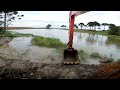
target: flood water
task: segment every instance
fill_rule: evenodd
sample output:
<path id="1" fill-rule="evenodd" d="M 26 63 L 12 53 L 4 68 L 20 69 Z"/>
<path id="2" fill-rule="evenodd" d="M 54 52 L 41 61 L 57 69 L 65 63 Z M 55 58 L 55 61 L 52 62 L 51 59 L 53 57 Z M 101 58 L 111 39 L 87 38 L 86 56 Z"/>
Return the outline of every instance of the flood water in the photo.
<path id="1" fill-rule="evenodd" d="M 113 39 L 109 38 L 106 36 L 99 35 L 93 34 L 82 33 L 78 32 L 74 32 L 73 45 L 74 48 L 78 50 L 83 50 L 89 53 L 97 52 L 101 54 L 102 55 L 106 55 L 106 56 L 114 58 L 116 60 L 120 59 L 120 41 L 118 40 Z M 46 37 L 59 38 L 63 43 L 67 44 L 68 42 L 68 30 L 64 30 L 52 29 L 46 30 L 48 29 L 23 29 L 19 30 L 11 30 L 13 31 L 21 33 L 28 33 L 32 34 Z"/>
<path id="2" fill-rule="evenodd" d="M 4 57 L 2 58 L 17 60 L 27 60 L 35 62 L 46 63 L 52 64 L 55 63 L 60 63 L 62 61 L 62 57 L 61 59 L 62 55 L 59 53 L 58 53 L 56 49 L 52 48 L 41 47 L 35 46 L 31 44 L 31 41 L 33 37 L 18 37 L 16 38 L 15 38 L 10 42 L 9 43 L 4 45 L 0 47 L 0 56 Z"/>

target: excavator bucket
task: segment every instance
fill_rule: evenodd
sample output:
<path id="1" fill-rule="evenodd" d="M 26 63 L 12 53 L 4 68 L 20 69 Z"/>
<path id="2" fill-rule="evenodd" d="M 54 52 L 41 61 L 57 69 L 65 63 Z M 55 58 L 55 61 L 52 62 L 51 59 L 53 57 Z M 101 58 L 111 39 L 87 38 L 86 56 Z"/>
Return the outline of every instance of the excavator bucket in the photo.
<path id="1" fill-rule="evenodd" d="M 64 60 L 63 64 L 64 64 L 67 65 L 65 64 L 71 65 L 69 64 L 74 65 L 80 64 L 80 60 L 79 59 L 77 50 L 76 50 L 72 48 L 72 49 L 67 48 L 69 49 L 65 49 L 64 52 Z"/>
<path id="2" fill-rule="evenodd" d="M 67 64 L 72 64 L 72 65 L 76 64 L 80 64 L 80 60 L 79 59 L 77 49 L 76 51 L 73 47 L 72 49 L 73 38 L 74 26 L 75 15 L 76 16 L 77 16 L 81 14 L 88 12 L 86 11 L 70 11 L 69 18 L 69 37 L 68 48 L 64 50 L 64 62 L 62 63 Z"/>

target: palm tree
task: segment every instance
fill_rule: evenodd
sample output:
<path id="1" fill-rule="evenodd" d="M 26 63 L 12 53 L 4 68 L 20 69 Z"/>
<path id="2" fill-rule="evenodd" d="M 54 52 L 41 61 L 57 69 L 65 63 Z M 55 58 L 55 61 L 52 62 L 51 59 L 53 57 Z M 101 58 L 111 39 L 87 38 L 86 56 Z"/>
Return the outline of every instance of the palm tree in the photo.
<path id="1" fill-rule="evenodd" d="M 61 27 L 67 27 L 65 25 L 61 25 Z"/>
<path id="2" fill-rule="evenodd" d="M 111 28 L 117 26 L 114 24 L 108 24 L 109 28 L 110 30 Z"/>
<path id="3" fill-rule="evenodd" d="M 78 27 L 75 23 L 74 26 L 74 27 L 78 29 Z"/>
<path id="4" fill-rule="evenodd" d="M 52 26 L 49 24 L 45 27 L 48 29 Z"/>
<path id="5" fill-rule="evenodd" d="M 105 23 L 100 24 L 104 26 L 104 30 L 105 30 L 105 26 L 109 26 L 107 25 L 109 24 Z"/>
<path id="6" fill-rule="evenodd" d="M 67 27 L 64 25 L 60 26 L 63 27 Z"/>
<path id="7" fill-rule="evenodd" d="M 93 22 L 94 30 L 96 30 L 96 26 L 100 26 L 100 24 L 96 21 Z"/>
<path id="8" fill-rule="evenodd" d="M 92 22 L 88 22 L 88 24 L 86 24 L 90 27 L 90 31 L 92 26 L 93 28 L 94 23 Z"/>
<path id="9" fill-rule="evenodd" d="M 87 25 L 83 25 L 85 26 L 85 31 L 86 29 Z"/>
<path id="10" fill-rule="evenodd" d="M 79 23 L 79 25 L 81 28 L 82 31 L 82 27 L 84 26 L 84 23 Z"/>

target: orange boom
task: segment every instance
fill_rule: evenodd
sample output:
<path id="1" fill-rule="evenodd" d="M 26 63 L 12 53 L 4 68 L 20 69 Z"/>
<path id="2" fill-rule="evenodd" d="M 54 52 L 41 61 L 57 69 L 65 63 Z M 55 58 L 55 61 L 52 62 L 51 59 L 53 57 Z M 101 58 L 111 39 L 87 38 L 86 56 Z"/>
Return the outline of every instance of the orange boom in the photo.
<path id="1" fill-rule="evenodd" d="M 87 11 L 70 11 L 69 18 L 69 37 L 68 48 L 64 50 L 64 62 L 62 63 L 67 64 L 79 64 L 80 62 L 78 55 L 77 49 L 76 51 L 73 47 L 72 49 L 73 39 L 74 25 L 75 16 L 77 16 L 84 13 L 89 12 Z"/>

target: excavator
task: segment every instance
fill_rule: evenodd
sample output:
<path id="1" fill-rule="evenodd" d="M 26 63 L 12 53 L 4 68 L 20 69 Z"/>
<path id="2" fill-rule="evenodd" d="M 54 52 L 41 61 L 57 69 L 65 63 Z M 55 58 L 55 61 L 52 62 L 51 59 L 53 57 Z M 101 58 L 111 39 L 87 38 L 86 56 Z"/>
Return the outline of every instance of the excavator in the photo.
<path id="1" fill-rule="evenodd" d="M 76 65 L 80 64 L 80 59 L 79 59 L 77 50 L 75 50 L 72 46 L 73 42 L 73 38 L 74 26 L 75 17 L 79 15 L 83 14 L 87 12 L 90 12 L 88 11 L 70 11 L 69 16 L 69 41 L 67 45 L 67 49 L 64 50 L 63 63 L 65 65 Z"/>

